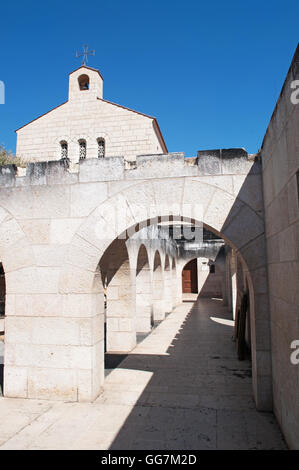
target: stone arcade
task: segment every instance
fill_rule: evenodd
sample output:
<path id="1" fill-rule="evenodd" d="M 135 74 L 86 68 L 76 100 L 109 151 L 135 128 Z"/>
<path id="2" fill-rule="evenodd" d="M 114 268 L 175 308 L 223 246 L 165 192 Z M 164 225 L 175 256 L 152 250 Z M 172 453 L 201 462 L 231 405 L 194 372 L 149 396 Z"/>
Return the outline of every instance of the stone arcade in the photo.
<path id="1" fill-rule="evenodd" d="M 217 282 L 206 284 L 205 271 L 197 266 L 199 291 L 204 284 L 207 296 L 216 288 L 235 315 L 243 292 L 249 292 L 249 301 L 246 340 L 251 350 L 253 393 L 258 410 L 274 410 L 289 445 L 295 449 L 299 444 L 298 368 L 290 363 L 290 343 L 299 337 L 298 308 L 298 231 L 299 105 L 291 104 L 292 82 L 299 78 L 299 52 L 298 48 L 258 155 L 248 155 L 244 149 L 224 149 L 199 151 L 196 158 L 186 159 L 182 153 L 168 153 L 156 119 L 106 101 L 102 97 L 102 78 L 97 70 L 84 66 L 70 74 L 69 98 L 67 102 L 18 130 L 17 155 L 29 161 L 25 173 L 13 166 L 0 167 L 0 259 L 5 275 L 5 327 L 4 396 L 75 401 L 93 401 L 99 394 L 104 381 L 104 348 L 111 352 L 127 352 L 135 348 L 137 335 L 146 333 L 182 300 L 182 270 L 189 260 L 196 258 L 216 268 Z M 163 228 L 185 225 L 203 228 L 215 235 L 222 248 L 222 256 L 207 254 L 205 242 L 192 253 L 192 246 L 187 247 L 188 257 L 181 256 L 181 249 L 172 236 L 162 237 Z"/>

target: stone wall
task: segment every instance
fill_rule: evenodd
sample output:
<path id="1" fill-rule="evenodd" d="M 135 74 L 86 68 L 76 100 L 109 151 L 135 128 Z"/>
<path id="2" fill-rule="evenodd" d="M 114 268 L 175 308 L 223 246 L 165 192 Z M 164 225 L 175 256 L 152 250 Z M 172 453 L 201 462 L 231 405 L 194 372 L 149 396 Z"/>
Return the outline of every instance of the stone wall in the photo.
<path id="1" fill-rule="evenodd" d="M 219 257 L 213 262 L 206 259 L 202 259 L 198 264 L 198 280 L 201 281 L 202 286 L 198 290 L 200 297 L 208 297 L 223 298 L 223 287 L 225 276 L 225 263 L 224 265 L 225 258 Z M 208 263 L 203 265 L 203 261 Z M 213 265 L 213 268 L 209 267 Z M 204 277 L 205 279 L 203 283 Z"/>
<path id="2" fill-rule="evenodd" d="M 292 102 L 291 96 L 294 91 L 294 81 L 299 79 L 299 47 L 296 52 L 265 136 L 262 148 L 263 181 L 265 208 L 269 283 L 271 318 L 273 383 L 274 403 L 275 413 L 290 447 L 299 449 L 299 402 L 298 398 L 299 376 L 299 365 L 292 365 L 290 359 L 291 350 L 290 345 L 293 340 L 299 340 L 299 216 L 298 193 L 298 178 L 296 174 L 299 168 L 299 105 Z"/>

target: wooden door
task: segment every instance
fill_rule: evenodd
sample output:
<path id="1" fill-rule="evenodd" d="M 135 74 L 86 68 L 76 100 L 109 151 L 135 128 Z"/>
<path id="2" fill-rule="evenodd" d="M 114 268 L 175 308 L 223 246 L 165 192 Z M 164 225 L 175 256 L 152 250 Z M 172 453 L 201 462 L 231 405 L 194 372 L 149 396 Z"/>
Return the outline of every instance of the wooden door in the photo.
<path id="1" fill-rule="evenodd" d="M 182 272 L 182 289 L 183 293 L 196 293 L 198 292 L 197 269 L 197 259 L 194 259 L 187 263 Z"/>

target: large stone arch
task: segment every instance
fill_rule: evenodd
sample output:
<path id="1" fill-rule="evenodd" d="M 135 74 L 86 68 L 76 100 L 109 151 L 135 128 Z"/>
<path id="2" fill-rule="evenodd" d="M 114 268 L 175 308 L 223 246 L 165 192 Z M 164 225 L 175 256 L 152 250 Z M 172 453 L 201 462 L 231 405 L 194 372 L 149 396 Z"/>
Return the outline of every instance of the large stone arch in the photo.
<path id="1" fill-rule="evenodd" d="M 175 215 L 191 219 L 188 205 L 200 200 L 202 218 L 195 217 L 198 214 L 192 214 L 194 219 L 199 220 L 210 230 L 219 235 L 242 256 L 246 254 L 246 262 L 249 269 L 256 267 L 255 262 L 258 256 L 250 256 L 251 241 L 255 240 L 259 246 L 255 248 L 255 253 L 261 249 L 264 255 L 263 237 L 264 233 L 264 222 L 261 214 L 233 194 L 218 187 L 195 180 L 189 179 L 185 188 L 185 178 L 178 178 L 174 181 L 169 178 L 158 181 L 147 181 L 133 185 L 109 198 L 95 209 L 80 226 L 69 246 L 69 254 L 66 265 L 63 269 L 62 277 L 67 273 L 70 265 L 82 267 L 91 273 L 88 285 L 92 284 L 94 271 L 99 259 L 112 241 L 125 230 L 129 230 L 145 221 L 144 214 L 144 208 L 150 208 L 152 218 Z M 87 253 L 89 246 L 95 253 L 94 262 L 92 258 L 92 253 Z M 125 214 L 121 210 L 123 205 L 128 208 Z M 117 230 L 115 230 L 115 220 L 117 220 Z M 86 257 L 85 265 L 81 262 Z M 114 211 L 112 214 L 111 207 Z M 83 248 L 83 252 L 79 248 Z"/>
<path id="2" fill-rule="evenodd" d="M 213 177 L 164 177 L 142 180 L 137 183 L 129 181 L 115 182 L 108 191 L 111 196 L 98 205 L 86 216 L 80 214 L 81 220 L 75 220 L 76 229 L 69 243 L 64 245 L 59 267 L 49 265 L 20 267 L 24 260 L 20 260 L 18 267 L 8 281 L 8 292 L 15 294 L 24 294 L 26 299 L 37 293 L 34 303 L 32 297 L 25 310 L 37 312 L 39 319 L 34 326 L 35 342 L 31 343 L 22 340 L 22 344 L 9 352 L 7 363 L 15 356 L 14 365 L 18 367 L 19 377 L 15 377 L 15 387 L 13 392 L 6 389 L 6 395 L 77 400 L 91 400 L 99 393 L 103 368 L 103 288 L 99 281 L 98 264 L 106 249 L 119 236 L 123 236 L 127 231 L 131 233 L 156 217 L 172 217 L 205 224 L 208 229 L 217 233 L 239 254 L 252 284 L 252 303 L 254 312 L 251 316 L 254 392 L 258 409 L 271 409 L 271 387 L 270 336 L 264 238 L 264 223 L 259 204 L 248 197 L 248 188 L 244 191 L 247 176 L 241 177 L 243 184 L 238 190 L 238 197 L 224 182 L 225 176 Z M 50 303 L 51 309 L 50 315 L 44 314 L 43 305 L 47 310 Z M 54 333 L 44 341 L 43 336 L 49 330 Z M 18 330 L 14 327 L 14 335 L 17 342 Z M 18 206 L 14 205 L 14 210 L 21 216 Z M 48 217 L 57 217 L 51 210 Z M 32 264 L 32 257 L 30 253 L 28 262 Z M 49 194 L 40 189 L 42 195 Z M 38 264 L 42 257 L 38 253 Z M 26 249 L 19 251 L 25 255 Z M 17 311 L 14 305 L 11 312 Z M 68 212 L 64 207 L 63 215 Z M 24 273 L 29 274 L 25 279 Z"/>
<path id="3" fill-rule="evenodd" d="M 114 223 L 117 218 L 117 229 L 119 234 L 144 222 L 144 207 L 150 208 L 152 217 L 181 216 L 201 222 L 211 231 L 220 235 L 239 255 L 252 282 L 251 304 L 254 305 L 251 321 L 254 387 L 254 394 L 258 409 L 271 409 L 271 379 L 270 340 L 264 232 L 264 222 L 259 208 L 254 208 L 232 193 L 219 187 L 195 178 L 188 178 L 187 184 L 185 178 L 169 178 L 158 181 L 152 180 L 132 185 L 108 199 L 94 210 L 79 228 L 70 245 L 68 262 L 62 269 L 60 281 L 60 292 L 67 295 L 75 292 L 90 295 L 96 265 L 106 247 L 116 235 Z M 195 201 L 200 201 L 200 207 L 194 207 L 191 214 L 189 205 Z M 117 210 L 119 205 L 125 204 L 128 210 L 124 213 Z M 115 209 L 115 215 L 110 211 Z M 197 218 L 198 213 L 201 217 Z"/>

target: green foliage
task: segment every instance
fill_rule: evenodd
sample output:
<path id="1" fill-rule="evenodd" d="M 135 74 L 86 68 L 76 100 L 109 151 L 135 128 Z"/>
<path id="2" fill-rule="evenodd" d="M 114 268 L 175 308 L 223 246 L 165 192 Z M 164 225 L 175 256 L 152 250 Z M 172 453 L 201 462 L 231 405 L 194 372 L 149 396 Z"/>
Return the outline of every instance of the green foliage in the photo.
<path id="1" fill-rule="evenodd" d="M 8 165 L 13 164 L 19 167 L 26 167 L 26 163 L 19 158 L 13 155 L 14 154 L 10 151 L 7 151 L 5 147 L 5 146 L 0 144 L 0 166 Z"/>

